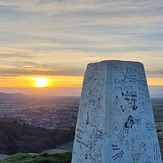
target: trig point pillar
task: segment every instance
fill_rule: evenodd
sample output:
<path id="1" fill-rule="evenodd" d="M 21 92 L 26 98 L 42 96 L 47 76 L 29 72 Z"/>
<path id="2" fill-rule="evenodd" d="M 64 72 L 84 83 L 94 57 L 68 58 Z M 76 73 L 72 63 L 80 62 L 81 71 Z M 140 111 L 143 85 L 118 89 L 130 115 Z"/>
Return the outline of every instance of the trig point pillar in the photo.
<path id="1" fill-rule="evenodd" d="M 133 62 L 110 60 L 112 61 L 104 61 L 97 63 L 92 63 L 88 65 L 85 75 L 84 80 L 80 104 L 76 129 L 73 151 L 72 163 L 162 163 L 159 144 L 158 141 L 150 98 L 143 65 L 138 62 Z"/>

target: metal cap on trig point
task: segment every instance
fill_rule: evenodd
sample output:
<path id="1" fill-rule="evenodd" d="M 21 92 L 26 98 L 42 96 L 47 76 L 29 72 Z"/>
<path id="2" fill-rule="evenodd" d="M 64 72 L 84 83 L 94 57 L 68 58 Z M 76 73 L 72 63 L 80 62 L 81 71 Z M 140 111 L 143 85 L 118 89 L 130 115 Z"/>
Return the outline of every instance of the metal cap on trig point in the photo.
<path id="1" fill-rule="evenodd" d="M 143 65 L 138 62 L 133 62 L 112 60 L 110 61 L 104 61 L 96 63 L 92 63 L 87 66 L 87 69 L 85 74 L 81 97 L 75 136 L 73 151 L 72 163 L 162 163 L 159 144 L 158 141 L 150 98 Z"/>

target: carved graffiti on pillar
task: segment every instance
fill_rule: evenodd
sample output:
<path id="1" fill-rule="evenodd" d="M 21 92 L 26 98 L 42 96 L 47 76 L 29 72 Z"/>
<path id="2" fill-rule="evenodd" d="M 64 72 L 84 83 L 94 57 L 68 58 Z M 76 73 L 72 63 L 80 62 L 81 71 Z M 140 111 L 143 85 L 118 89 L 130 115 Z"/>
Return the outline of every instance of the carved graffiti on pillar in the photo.
<path id="1" fill-rule="evenodd" d="M 134 120 L 134 122 L 136 125 L 140 125 L 141 123 L 141 117 L 140 116 L 136 116 Z"/>
<path id="2" fill-rule="evenodd" d="M 136 154 L 132 155 L 133 159 L 133 163 L 139 163 L 140 156 L 138 155 L 140 154 Z"/>
<path id="3" fill-rule="evenodd" d="M 114 87 L 115 91 L 122 91 L 129 90 L 133 90 L 133 87 L 131 86 L 116 86 Z"/>
<path id="4" fill-rule="evenodd" d="M 133 98 L 131 98 L 132 103 L 133 101 L 133 105 L 132 109 L 135 110 L 139 107 L 137 106 L 136 105 L 137 99 Z"/>
<path id="5" fill-rule="evenodd" d="M 147 120 L 146 125 L 147 130 L 154 130 L 155 128 L 155 124 L 149 120 Z"/>
<path id="6" fill-rule="evenodd" d="M 127 128 L 132 128 L 132 127 L 134 123 L 134 121 L 133 116 L 129 115 L 127 121 L 125 123 L 124 127 Z"/>
<path id="7" fill-rule="evenodd" d="M 114 104 L 117 108 L 120 103 L 120 100 L 118 96 L 116 96 L 114 100 Z"/>
<path id="8" fill-rule="evenodd" d="M 122 148 L 118 147 L 118 145 L 116 145 L 112 144 L 112 149 L 115 150 L 120 150 Z"/>
<path id="9" fill-rule="evenodd" d="M 146 144 L 145 143 L 141 141 L 140 145 L 139 146 L 139 150 L 143 152 L 146 152 Z"/>
<path id="10" fill-rule="evenodd" d="M 120 126 L 116 121 L 113 125 L 113 132 L 115 135 L 119 135 L 118 134 L 120 131 Z"/>
<path id="11" fill-rule="evenodd" d="M 123 127 L 122 128 L 122 129 L 119 134 L 118 137 L 119 142 L 122 144 L 125 139 L 128 135 L 129 128 L 132 128 L 133 124 L 134 126 L 134 121 L 133 116 L 129 115 L 126 122 L 125 122 Z"/>
<path id="12" fill-rule="evenodd" d="M 113 156 L 111 157 L 115 160 L 119 159 L 123 157 L 124 151 L 122 149 L 121 151 L 117 153 Z"/>
<path id="13" fill-rule="evenodd" d="M 153 163 L 151 161 L 151 157 L 147 155 L 147 158 L 145 163 Z"/>
<path id="14" fill-rule="evenodd" d="M 131 67 L 127 67 L 126 70 L 124 77 L 127 79 L 128 79 L 129 82 L 133 82 L 134 83 L 138 82 L 137 75 L 137 70 L 136 69 Z"/>
<path id="15" fill-rule="evenodd" d="M 154 160 L 159 161 L 161 158 L 159 145 L 160 144 L 157 143 L 153 144 L 154 156 Z"/>
<path id="16" fill-rule="evenodd" d="M 124 77 L 123 79 L 115 78 L 114 81 L 115 86 L 116 85 L 120 84 L 118 85 L 123 85 L 127 83 L 126 79 Z"/>
<path id="17" fill-rule="evenodd" d="M 126 101 L 129 108 L 130 108 L 134 110 L 136 110 L 138 107 L 136 103 L 137 101 L 137 92 L 135 91 L 124 91 L 126 92 L 122 92 L 122 97 L 124 97 L 124 101 Z"/>
<path id="18" fill-rule="evenodd" d="M 136 91 L 125 91 L 127 92 L 122 92 L 122 95 L 126 97 L 137 97 L 137 95 Z"/>
<path id="19" fill-rule="evenodd" d="M 138 73 L 139 77 L 139 84 L 145 86 L 147 84 L 145 75 L 141 73 Z"/>

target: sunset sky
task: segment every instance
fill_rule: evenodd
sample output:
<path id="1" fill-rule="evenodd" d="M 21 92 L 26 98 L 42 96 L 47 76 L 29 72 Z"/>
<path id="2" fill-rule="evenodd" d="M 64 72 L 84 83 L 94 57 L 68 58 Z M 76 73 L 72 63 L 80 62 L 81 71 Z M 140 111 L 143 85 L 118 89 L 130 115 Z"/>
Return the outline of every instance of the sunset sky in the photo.
<path id="1" fill-rule="evenodd" d="M 139 61 L 143 63 L 145 67 L 149 85 L 152 96 L 163 96 L 163 0 L 0 0 L 0 92 L 21 92 L 27 94 L 43 94 L 66 95 L 80 95 L 81 86 L 85 69 L 88 63 L 97 61 L 114 59 L 123 60 Z M 35 87 L 35 78 L 47 78 L 48 82 L 47 87 L 41 88 Z"/>

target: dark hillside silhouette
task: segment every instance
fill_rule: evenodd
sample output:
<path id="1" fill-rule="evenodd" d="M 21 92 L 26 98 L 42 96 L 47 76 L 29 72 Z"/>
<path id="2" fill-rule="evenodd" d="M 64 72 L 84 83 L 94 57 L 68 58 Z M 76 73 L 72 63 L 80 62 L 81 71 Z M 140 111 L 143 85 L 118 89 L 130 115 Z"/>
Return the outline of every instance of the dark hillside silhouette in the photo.
<path id="1" fill-rule="evenodd" d="M 25 124 L 21 125 L 16 123 L 16 122 L 9 123 L 5 122 L 0 122 L 0 153 L 9 155 L 21 152 L 24 153 L 35 153 L 40 152 L 45 149 L 48 149 L 53 148 L 57 145 L 61 144 L 69 140 L 72 140 L 74 134 L 74 130 L 52 129 L 51 130 L 43 128 L 30 126 Z"/>

